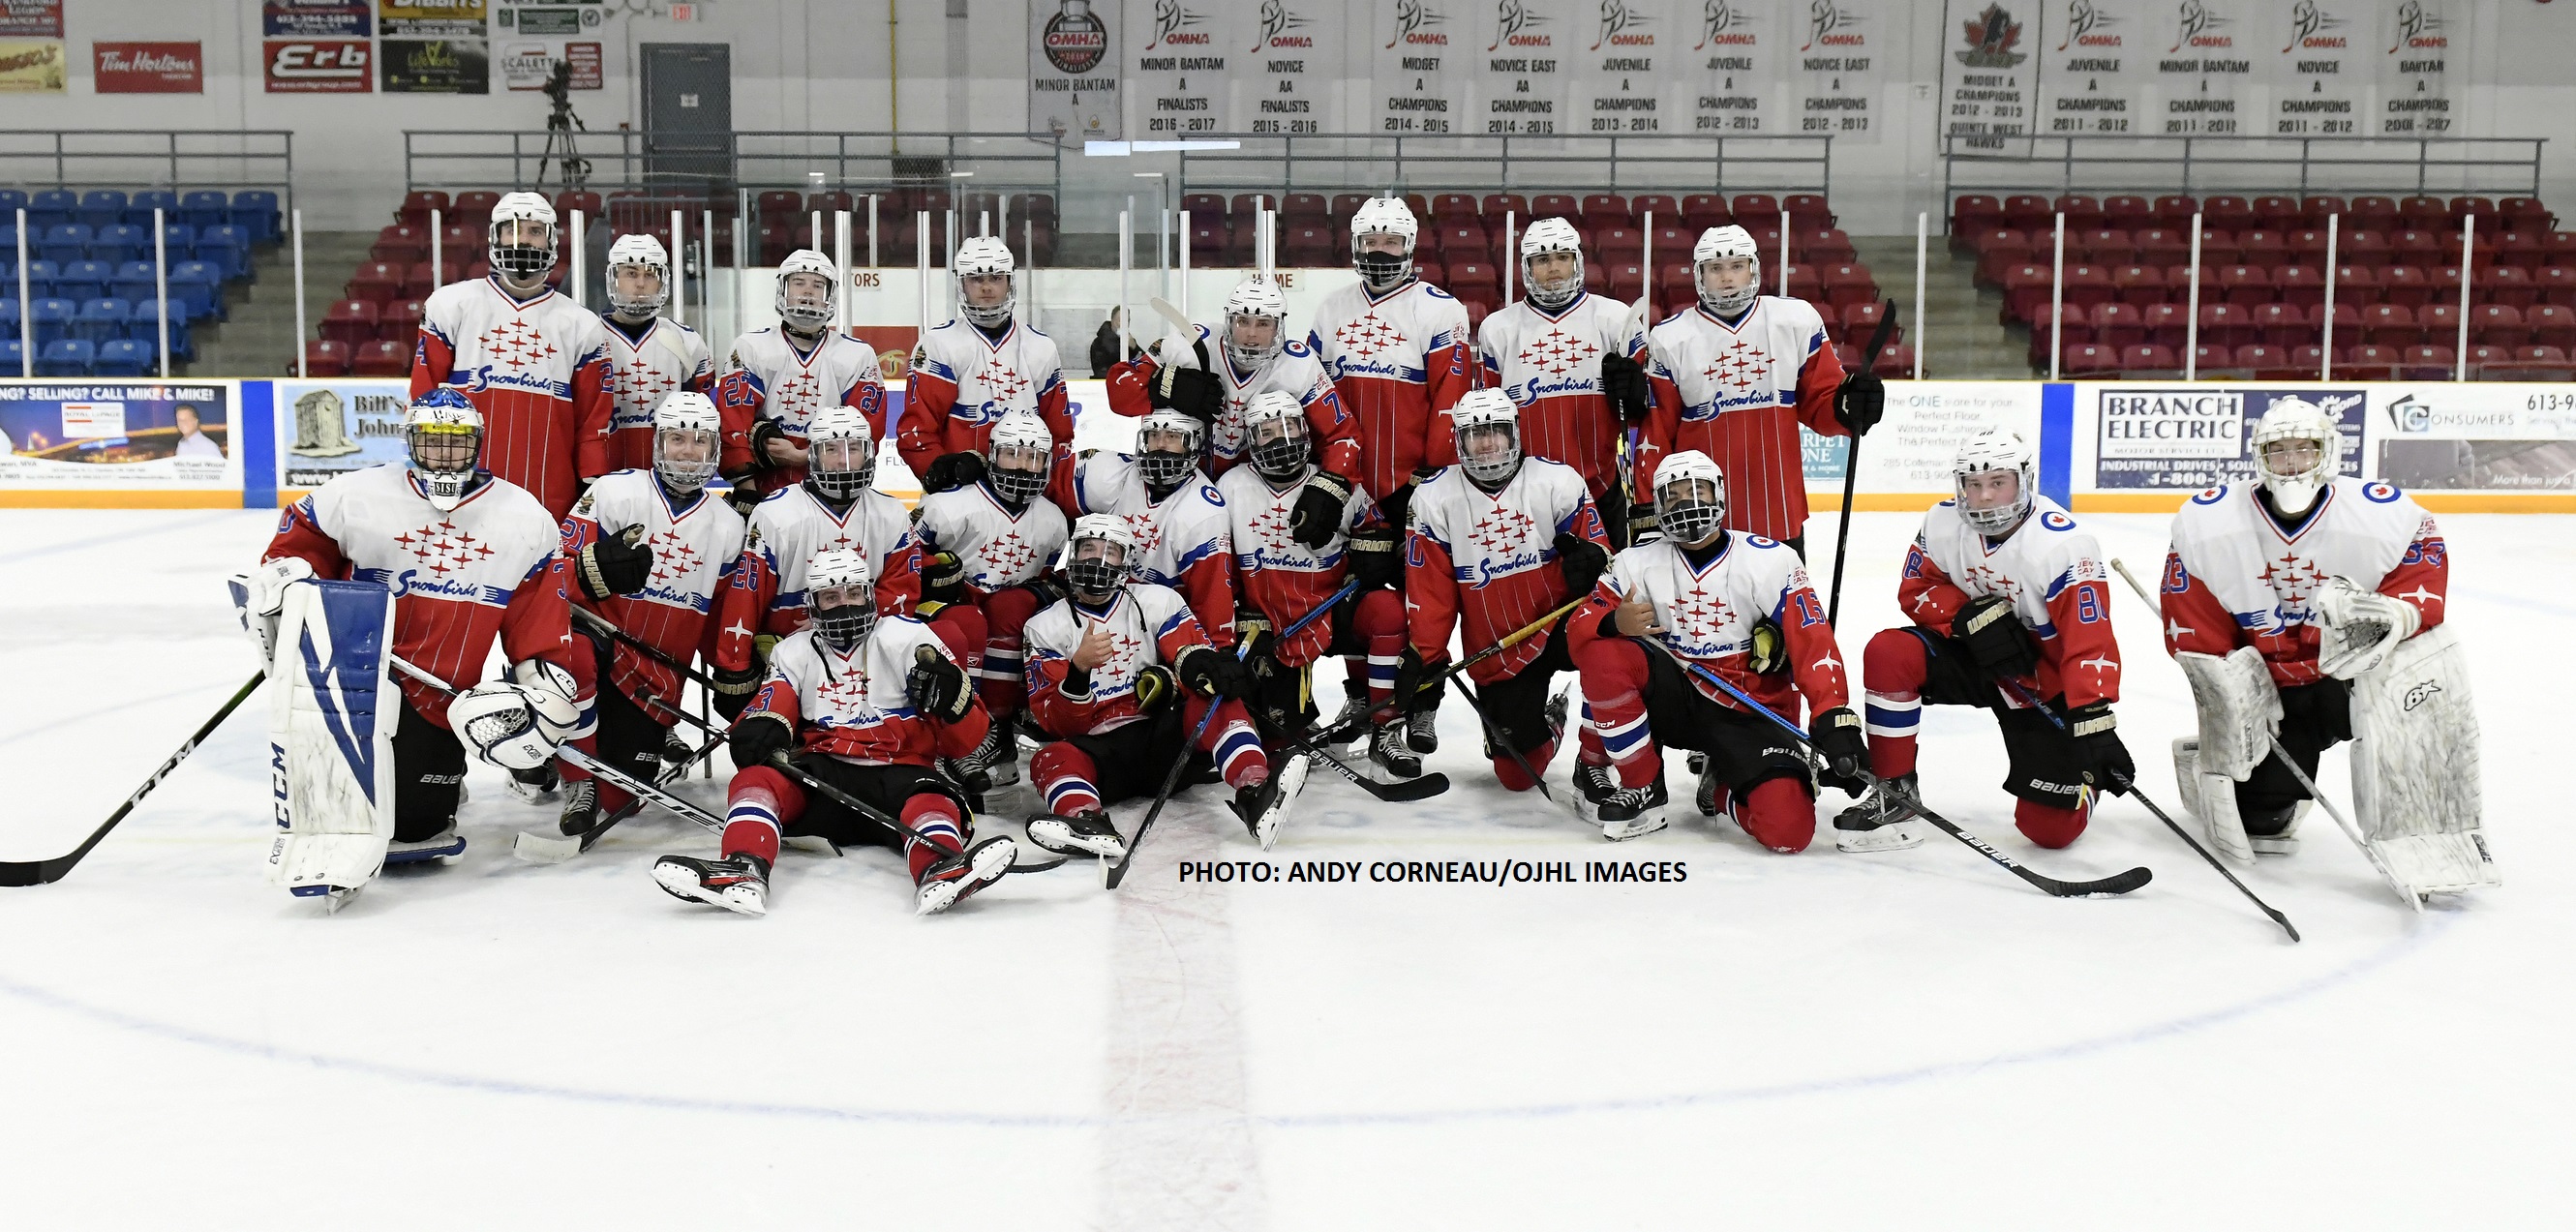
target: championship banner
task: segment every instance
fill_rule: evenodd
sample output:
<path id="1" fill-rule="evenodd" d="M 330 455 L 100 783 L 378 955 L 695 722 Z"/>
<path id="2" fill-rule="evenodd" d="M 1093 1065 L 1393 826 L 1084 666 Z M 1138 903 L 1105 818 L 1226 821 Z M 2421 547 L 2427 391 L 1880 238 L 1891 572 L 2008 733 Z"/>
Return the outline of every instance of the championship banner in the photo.
<path id="1" fill-rule="evenodd" d="M 282 494 L 306 492 L 336 477 L 379 464 L 404 462 L 408 455 L 402 426 L 409 402 L 408 379 L 345 379 L 279 380 L 274 384 L 276 487 Z"/>
<path id="2" fill-rule="evenodd" d="M 1793 82 L 1798 135 L 1827 135 L 1867 141 L 1877 104 L 1877 85 L 1898 67 L 1882 58 L 1889 36 L 1900 28 L 1905 7 L 1888 5 L 1885 0 L 1817 0 L 1808 6 L 1804 37 L 1796 48 L 1797 62 Z"/>
<path id="3" fill-rule="evenodd" d="M 229 492 L 237 503 L 243 476 L 232 433 L 232 410 L 237 394 L 232 382 L 39 381 L 0 383 L 0 490 L 117 489 Z"/>
<path id="4" fill-rule="evenodd" d="M 1684 67 L 1683 36 L 1684 11 L 1680 0 L 1599 0 L 1580 56 L 1572 93 L 1573 110 L 1568 132 L 1591 134 L 1687 133 L 1688 125 L 1679 120 L 1691 86 L 1701 75 Z"/>
<path id="5" fill-rule="evenodd" d="M 2441 135 L 2452 131 L 2459 101 L 2452 95 L 2447 62 L 2455 31 L 2464 35 L 2469 23 L 2464 5 L 2456 0 L 2399 0 L 2382 6 L 2377 33 L 2365 50 L 2373 52 L 2378 65 L 2374 80 L 2377 91 L 2376 134 L 2406 137 Z"/>
<path id="6" fill-rule="evenodd" d="M 2077 490 L 2185 492 L 2253 478 L 2256 469 L 2250 441 L 2255 423 L 2279 400 L 2295 397 L 2312 403 L 2337 420 L 2345 442 L 2339 474 L 2358 478 L 2362 473 L 2364 424 L 2369 394 L 2357 387 L 2253 388 L 2207 384 L 2174 385 L 2078 383 L 2075 394 L 2079 418 L 2089 409 L 2092 428 L 2075 439 Z"/>
<path id="7" fill-rule="evenodd" d="M 2151 47 L 2159 51 L 2154 80 L 2158 124 L 2147 135 L 2259 135 L 2263 124 L 2254 100 L 2258 67 L 2269 68 L 2273 58 L 2264 56 L 2264 13 L 2269 6 L 2242 0 L 2187 0 L 2158 10 Z"/>
<path id="8" fill-rule="evenodd" d="M 2376 24 L 2375 0 L 2299 0 L 2295 4 L 2271 6 L 2278 33 L 2264 48 L 2272 53 L 2272 123 L 2258 131 L 2279 136 L 2353 136 L 2368 132 L 2362 118 L 2369 112 L 2369 93 L 2377 58 L 2365 47 Z"/>
<path id="9" fill-rule="evenodd" d="M 1689 54 L 1679 59 L 1681 84 L 1690 118 L 1687 130 L 1696 134 L 1733 135 L 1781 133 L 1789 130 L 1780 109 L 1785 80 L 1784 67 L 1793 27 L 1778 4 L 1748 0 L 1704 0 L 1694 36 L 1684 44 Z"/>
<path id="10" fill-rule="evenodd" d="M 1130 37 L 1143 40 L 1125 59 L 1129 98 L 1137 112 L 1129 129 L 1148 139 L 1182 139 L 1196 134 L 1280 130 L 1238 129 L 1233 119 L 1229 62 L 1244 51 L 1230 35 L 1237 6 L 1220 0 L 1156 0 L 1150 21 L 1141 17 L 1129 30 Z"/>
<path id="11" fill-rule="evenodd" d="M 2468 382 L 2373 387 L 2379 401 L 2369 416 L 2367 459 L 2371 476 L 2410 490 L 2576 493 L 2576 386 L 2562 383 L 2542 384 Z"/>
<path id="12" fill-rule="evenodd" d="M 1252 133 L 1305 135 L 1344 130 L 1337 117 L 1329 115 L 1341 66 L 1358 60 L 1347 45 L 1344 0 L 1263 0 L 1257 5 L 1222 5 L 1235 13 L 1242 38 L 1227 50 L 1243 52 L 1238 70 L 1228 74 L 1243 93 L 1232 112 Z"/>
<path id="13" fill-rule="evenodd" d="M 2035 15 L 2029 7 L 1987 3 L 1964 20 L 1957 20 L 1958 5 L 1951 6 L 1943 27 L 1947 31 L 1942 64 L 1943 132 L 1971 149 L 2004 150 L 2012 139 L 2032 136 L 2040 73 L 2034 50 L 2040 43 Z"/>
<path id="14" fill-rule="evenodd" d="M 1120 73 L 1125 62 L 1117 53 L 1125 34 L 1118 0 L 1028 0 L 1029 131 L 1053 132 L 1059 144 L 1118 139 L 1121 133 Z M 1228 6 L 1229 0 L 1198 0 L 1212 10 Z"/>
<path id="15" fill-rule="evenodd" d="M 1468 14 L 1469 0 L 1353 0 L 1352 24 L 1358 28 L 1363 11 L 1371 16 L 1364 27 L 1370 49 L 1372 114 L 1364 117 L 1363 131 L 1372 134 L 1445 134 L 1466 132 L 1470 80 L 1476 71 Z"/>
<path id="16" fill-rule="evenodd" d="M 2034 118 L 2035 134 L 2051 136 L 2096 135 L 2152 135 L 2157 131 L 2149 105 L 2149 89 L 2156 71 L 2158 47 L 2151 47 L 2150 5 L 2143 0 L 2087 0 L 2069 5 L 2065 19 L 2041 9 L 2027 41 L 2036 48 L 2040 82 L 2040 110 Z"/>
<path id="17" fill-rule="evenodd" d="M 1478 14 L 1475 46 L 1483 49 L 1475 115 L 1479 122 L 1467 131 L 1487 135 L 1554 135 L 1561 134 L 1573 65 L 1569 57 L 1577 52 L 1585 31 L 1577 18 L 1586 8 L 1572 0 L 1499 0 Z"/>

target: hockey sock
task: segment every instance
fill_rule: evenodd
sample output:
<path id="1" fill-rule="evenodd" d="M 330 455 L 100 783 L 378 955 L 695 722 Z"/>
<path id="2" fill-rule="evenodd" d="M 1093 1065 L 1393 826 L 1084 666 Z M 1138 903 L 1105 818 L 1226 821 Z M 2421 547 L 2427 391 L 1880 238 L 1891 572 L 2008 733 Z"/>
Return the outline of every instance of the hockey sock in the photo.
<path id="1" fill-rule="evenodd" d="M 904 823 L 922 835 L 922 840 L 906 835 L 904 849 L 912 877 L 918 883 L 929 868 L 938 861 L 963 849 L 964 843 L 954 803 L 943 795 L 923 793 L 906 800 L 901 816 Z"/>
<path id="2" fill-rule="evenodd" d="M 1407 619 L 1402 598 L 1396 592 L 1380 590 L 1362 596 L 1354 616 L 1355 631 L 1366 640 L 1366 694 L 1372 706 L 1382 704 L 1392 697 L 1395 680 L 1407 639 Z"/>
<path id="3" fill-rule="evenodd" d="M 1928 672 L 1927 652 L 1921 639 L 1902 629 L 1887 629 L 1873 636 L 1864 653 L 1865 721 L 1873 775 L 1880 778 L 1898 777 L 1915 771 L 1922 688 Z"/>
<path id="4" fill-rule="evenodd" d="M 2034 843 L 2044 848 L 2056 849 L 2068 846 L 2085 831 L 2087 820 L 2087 808 L 2065 809 L 2026 800 L 2016 800 L 2015 825 Z"/>
<path id="5" fill-rule="evenodd" d="M 1236 788 L 1266 780 L 1269 774 L 1269 762 L 1248 713 L 1239 701 L 1227 700 L 1220 707 L 1219 721 L 1202 740 L 1202 745 L 1210 754 L 1226 784 Z"/>
<path id="6" fill-rule="evenodd" d="M 1578 721 L 1575 725 L 1577 733 L 1577 759 L 1580 764 L 1606 766 L 1611 764 L 1611 759 L 1593 723 L 1591 705 L 1586 702 L 1581 705 Z"/>
<path id="7" fill-rule="evenodd" d="M 1062 817 L 1104 807 L 1094 777 L 1097 767 L 1090 757 L 1069 742 L 1055 742 L 1040 748 L 1031 758 L 1030 775 L 1043 794 L 1048 812 Z"/>
<path id="8" fill-rule="evenodd" d="M 927 621 L 933 632 L 955 657 L 970 676 L 979 678 L 983 660 L 989 643 L 989 625 L 981 611 L 966 602 L 943 605 Z"/>
<path id="9" fill-rule="evenodd" d="M 1661 755 L 1647 727 L 1647 705 L 1643 690 L 1648 675 L 1644 649 L 1626 639 L 1606 639 L 1589 644 L 1580 656 L 1580 678 L 1586 699 L 1586 721 L 1617 770 L 1622 787 L 1643 787 L 1653 782 L 1661 768 Z"/>
<path id="10" fill-rule="evenodd" d="M 1763 780 L 1741 799 L 1733 802 L 1732 812 L 1739 826 L 1757 842 L 1776 852 L 1791 854 L 1804 850 L 1813 839 L 1815 820 L 1813 798 L 1797 779 L 1781 777 Z"/>
<path id="11" fill-rule="evenodd" d="M 1022 673 L 1024 626 L 1037 610 L 1037 595 L 1026 587 L 1011 587 L 991 594 L 983 605 L 988 634 L 983 663 L 973 672 L 979 681 L 978 693 L 996 718 L 1018 713 L 1024 702 L 1026 685 Z"/>

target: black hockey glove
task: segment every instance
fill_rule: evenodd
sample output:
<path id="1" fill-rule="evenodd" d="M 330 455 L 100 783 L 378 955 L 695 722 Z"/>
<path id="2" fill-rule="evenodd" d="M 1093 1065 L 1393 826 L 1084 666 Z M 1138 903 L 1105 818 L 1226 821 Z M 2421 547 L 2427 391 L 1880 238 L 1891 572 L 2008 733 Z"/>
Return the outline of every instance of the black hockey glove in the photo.
<path id="1" fill-rule="evenodd" d="M 2116 731 L 2116 720 L 2108 702 L 2094 702 L 2067 713 L 2068 730 L 2089 779 L 2097 791 L 2115 795 L 2128 793 L 2136 770 L 2129 753 Z"/>
<path id="2" fill-rule="evenodd" d="M 1600 545 L 1570 532 L 1559 532 L 1552 544 L 1558 555 L 1558 565 L 1572 597 L 1583 597 L 1592 591 L 1608 563 L 1608 554 Z"/>
<path id="3" fill-rule="evenodd" d="M 1861 718 L 1848 707 L 1838 707 L 1816 714 L 1811 726 L 1811 738 L 1824 763 L 1818 777 L 1822 785 L 1836 788 L 1856 797 L 1864 795 L 1869 787 L 1868 754 Z"/>
<path id="4" fill-rule="evenodd" d="M 715 686 L 711 692 L 711 698 L 715 711 L 730 722 L 742 714 L 758 691 L 766 672 L 756 660 L 751 666 L 738 670 L 715 667 L 710 675 Z"/>
<path id="5" fill-rule="evenodd" d="M 1149 385 L 1149 402 L 1153 408 L 1176 410 L 1205 424 L 1213 424 L 1225 402 L 1222 383 L 1214 373 L 1198 368 L 1164 365 L 1154 375 Z"/>
<path id="6" fill-rule="evenodd" d="M 1134 696 L 1139 712 L 1150 715 L 1158 713 L 1169 705 L 1177 688 L 1176 679 L 1171 669 L 1158 665 L 1142 669 L 1134 685 Z"/>
<path id="7" fill-rule="evenodd" d="M 906 683 L 907 694 L 916 709 L 943 723 L 961 722 L 972 707 L 974 697 L 964 670 L 929 646 L 918 647 Z"/>
<path id="8" fill-rule="evenodd" d="M 1400 587 L 1402 560 L 1395 532 L 1381 529 L 1356 533 L 1349 541 L 1350 576 L 1358 581 L 1363 591 Z"/>
<path id="9" fill-rule="evenodd" d="M 1250 669 L 1232 654 L 1214 647 L 1194 646 L 1183 650 L 1174 671 L 1180 680 L 1202 696 L 1213 699 L 1221 697 L 1243 698 L 1249 695 L 1252 683 Z"/>
<path id="10" fill-rule="evenodd" d="M 1308 551 L 1321 551 L 1343 529 L 1352 488 L 1349 480 L 1327 471 L 1319 471 L 1307 480 L 1296 501 L 1290 522 L 1291 537 Z"/>
<path id="11" fill-rule="evenodd" d="M 966 599 L 963 564 L 955 553 L 944 550 L 924 552 L 921 568 L 922 589 L 921 598 L 923 605 L 948 605 L 962 602 Z"/>
<path id="12" fill-rule="evenodd" d="M 1779 625 L 1768 617 L 1761 617 L 1755 622 L 1751 634 L 1751 645 L 1746 666 L 1757 675 L 1775 676 L 1787 671 L 1789 664 L 1785 640 Z"/>
<path id="13" fill-rule="evenodd" d="M 793 742 L 793 732 L 784 717 L 765 711 L 734 723 L 728 731 L 728 748 L 738 770 L 767 764 L 772 755 L 787 750 Z"/>
<path id="14" fill-rule="evenodd" d="M 1253 679 L 1266 679 L 1278 665 L 1273 657 L 1276 641 L 1274 629 L 1267 617 L 1257 611 L 1246 609 L 1238 614 L 1234 629 L 1239 662 Z"/>
<path id="15" fill-rule="evenodd" d="M 1445 692 L 1446 658 L 1424 660 L 1409 643 L 1401 653 L 1391 698 L 1400 708 L 1400 715 L 1408 716 L 1437 710 Z"/>
<path id="16" fill-rule="evenodd" d="M 729 487 L 722 496 L 743 517 L 748 520 L 766 495 L 751 481 L 751 471 L 728 477 Z"/>
<path id="17" fill-rule="evenodd" d="M 1606 351 L 1601 357 L 1599 379 L 1601 391 L 1621 420 L 1630 423 L 1642 421 L 1648 413 L 1650 386 L 1644 368 L 1629 356 Z"/>
<path id="18" fill-rule="evenodd" d="M 603 600 L 614 595 L 631 594 L 641 589 L 650 576 L 653 566 L 653 553 L 642 542 L 642 527 L 635 527 L 621 534 L 606 534 L 581 550 L 576 561 L 578 580 L 584 594 L 594 600 Z"/>
<path id="19" fill-rule="evenodd" d="M 1640 501 L 1630 504 L 1627 519 L 1627 530 L 1630 546 L 1635 546 L 1661 538 L 1656 508 L 1650 501 Z"/>
<path id="20" fill-rule="evenodd" d="M 757 419 L 751 432 L 750 447 L 752 463 L 755 468 L 762 470 L 776 469 L 780 464 L 771 458 L 768 446 L 771 441 L 786 441 L 788 436 L 777 420 L 763 416 Z"/>
<path id="21" fill-rule="evenodd" d="M 986 461 L 981 453 L 961 451 L 941 455 L 932 460 L 921 479 L 923 491 L 927 493 L 946 492 L 981 481 L 987 473 Z"/>
<path id="22" fill-rule="evenodd" d="M 1847 375 L 1836 392 L 1833 412 L 1836 420 L 1855 438 L 1864 435 L 1880 422 L 1883 415 L 1885 395 L 1883 380 L 1869 373 L 1862 372 Z"/>
<path id="23" fill-rule="evenodd" d="M 2028 675 L 2039 663 L 2039 647 L 2016 616 L 2010 603 L 1999 597 L 1989 596 L 1973 600 L 1957 614 L 1951 625 L 1951 635 L 1966 642 L 1971 656 L 1982 670 L 1998 678 L 2016 678 Z"/>

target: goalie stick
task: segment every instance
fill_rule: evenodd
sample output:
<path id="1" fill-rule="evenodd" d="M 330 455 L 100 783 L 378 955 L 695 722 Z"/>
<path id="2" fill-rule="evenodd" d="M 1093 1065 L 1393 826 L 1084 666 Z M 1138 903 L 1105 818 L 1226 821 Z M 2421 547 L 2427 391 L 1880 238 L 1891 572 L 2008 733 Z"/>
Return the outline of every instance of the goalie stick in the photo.
<path id="1" fill-rule="evenodd" d="M 226 703 L 165 760 L 107 819 L 70 853 L 51 859 L 17 862 L 0 862 L 0 888 L 52 883 L 62 878 L 137 806 L 146 796 L 224 722 L 265 681 L 265 672 L 258 672 L 245 682 Z"/>

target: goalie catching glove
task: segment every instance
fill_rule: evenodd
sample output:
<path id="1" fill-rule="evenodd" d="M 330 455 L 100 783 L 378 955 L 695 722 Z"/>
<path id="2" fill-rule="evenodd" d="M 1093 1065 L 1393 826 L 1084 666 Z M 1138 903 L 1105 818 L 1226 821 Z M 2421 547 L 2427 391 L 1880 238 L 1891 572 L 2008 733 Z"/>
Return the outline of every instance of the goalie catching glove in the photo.
<path id="1" fill-rule="evenodd" d="M 638 592 L 650 577 L 653 566 L 653 552 L 642 543 L 644 528 L 637 526 L 615 534 L 605 534 L 598 540 L 582 548 L 576 560 L 576 573 L 583 593 L 593 601 Z"/>
<path id="2" fill-rule="evenodd" d="M 579 733 L 583 714 L 568 694 L 569 677 L 557 666 L 530 661 L 513 668 L 514 680 L 488 682 L 460 692 L 448 706 L 448 725 L 478 759 L 507 771 L 531 771 L 546 766 L 561 743 Z"/>
<path id="3" fill-rule="evenodd" d="M 2318 668 L 2325 676 L 2349 681 L 2379 666 L 2396 646 L 2419 631 L 2422 616 L 2412 604 L 2387 595 L 2363 589 L 2346 577 L 2332 577 L 2314 603 L 2321 623 Z"/>

